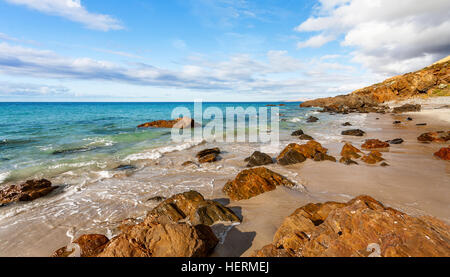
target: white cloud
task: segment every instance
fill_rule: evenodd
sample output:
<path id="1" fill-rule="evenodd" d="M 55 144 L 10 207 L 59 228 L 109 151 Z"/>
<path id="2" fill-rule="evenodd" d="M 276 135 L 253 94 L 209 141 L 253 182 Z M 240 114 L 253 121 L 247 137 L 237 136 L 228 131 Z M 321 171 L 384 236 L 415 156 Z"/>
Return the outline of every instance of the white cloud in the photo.
<path id="1" fill-rule="evenodd" d="M 297 43 L 297 48 L 303 48 L 308 47 L 317 48 L 322 46 L 329 42 L 334 40 L 335 38 L 334 36 L 330 35 L 319 34 L 319 35 L 314 36 L 305 41 Z"/>
<path id="2" fill-rule="evenodd" d="M 316 38 L 320 42 L 320 37 L 330 33 L 336 36 L 343 35 L 342 46 L 354 48 L 353 61 L 358 62 L 375 72 L 385 75 L 398 74 L 419 69 L 443 57 L 447 56 L 450 52 L 450 0 L 431 0 L 427 1 L 415 0 L 321 0 L 316 15 L 312 16 L 298 26 L 296 30 L 300 32 L 322 32 L 318 35 L 313 36 L 310 40 Z M 304 42 L 305 46 L 314 46 L 313 42 L 309 45 Z"/>
<path id="3" fill-rule="evenodd" d="M 235 54 L 224 60 L 215 61 L 201 56 L 194 57 L 184 62 L 179 69 L 165 69 L 142 63 L 128 63 L 122 64 L 82 57 L 75 58 L 59 55 L 53 51 L 43 50 L 4 43 L 0 43 L 0 74 L 4 75 L 52 80 L 71 81 L 75 80 L 82 81 L 110 81 L 116 83 L 169 88 L 177 88 L 210 91 L 217 91 L 237 93 L 243 92 L 253 94 L 262 93 L 276 95 L 285 98 L 292 94 L 296 97 L 303 93 L 324 93 L 331 89 L 345 86 L 360 81 L 369 84 L 374 80 L 363 76 L 355 76 L 355 71 L 353 67 L 335 63 L 325 62 L 318 60 L 302 61 L 291 56 L 285 51 L 273 50 L 267 52 L 264 58 L 258 60 L 247 54 Z"/>
<path id="4" fill-rule="evenodd" d="M 32 96 L 55 95 L 66 95 L 70 94 L 70 90 L 63 86 L 59 86 L 47 85 L 28 83 L 8 82 L 4 82 L 0 81 L 0 96 Z"/>
<path id="5" fill-rule="evenodd" d="M 116 19 L 108 15 L 93 13 L 89 12 L 82 4 L 80 0 L 4 0 L 12 4 L 23 5 L 27 7 L 47 14 L 59 16 L 75 22 L 81 23 L 90 29 L 105 31 L 123 29 L 122 24 Z"/>

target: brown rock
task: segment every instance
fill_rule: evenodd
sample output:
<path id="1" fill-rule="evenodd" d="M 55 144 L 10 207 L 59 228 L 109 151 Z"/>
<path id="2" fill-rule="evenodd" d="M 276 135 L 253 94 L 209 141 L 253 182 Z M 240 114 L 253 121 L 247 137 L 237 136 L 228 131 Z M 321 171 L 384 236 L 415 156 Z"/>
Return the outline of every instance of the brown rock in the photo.
<path id="1" fill-rule="evenodd" d="M 399 211 L 386 207 L 381 203 L 368 196 L 359 196 L 346 203 L 329 202 L 322 204 L 309 204 L 298 209 L 291 215 L 286 218 L 274 236 L 273 243 L 254 253 L 254 256 L 263 257 L 281 255 L 287 255 L 301 257 L 366 257 L 371 256 L 394 257 L 411 257 L 440 256 L 445 257 L 450 255 L 450 227 L 443 222 L 431 217 L 412 217 Z"/>
<path id="2" fill-rule="evenodd" d="M 45 179 L 40 180 L 29 180 L 22 184 L 18 185 L 13 185 L 4 189 L 0 190 L 0 205 L 4 205 L 12 202 L 25 201 L 31 201 L 44 196 L 50 193 L 58 187 L 52 186 L 51 182 Z"/>
<path id="3" fill-rule="evenodd" d="M 285 149 L 281 152 L 277 158 L 278 161 L 283 158 L 283 157 L 288 151 L 293 150 L 303 155 L 304 157 L 313 159 L 316 153 L 322 153 L 326 154 L 328 150 L 325 148 L 319 143 L 313 140 L 311 140 L 304 144 L 300 145 L 295 143 L 292 143 L 285 147 Z"/>
<path id="4" fill-rule="evenodd" d="M 105 248 L 98 256 L 101 257 L 204 257 L 208 256 L 217 244 L 218 240 L 209 226 L 203 225 L 192 226 L 185 223 L 162 223 L 155 221 L 151 221 L 138 224 L 113 239 L 107 244 Z"/>
<path id="5" fill-rule="evenodd" d="M 72 243 L 79 245 L 80 249 L 80 257 L 94 257 L 98 255 L 104 248 L 109 241 L 109 240 L 106 236 L 97 234 L 90 234 L 86 235 L 82 235 Z M 68 250 L 66 246 L 57 250 L 51 257 L 67 257 L 75 251 L 75 248 Z"/>
<path id="6" fill-rule="evenodd" d="M 343 147 L 341 151 L 341 155 L 343 158 L 350 159 L 354 158 L 357 159 L 361 157 L 361 155 L 357 153 L 362 153 L 361 151 L 349 143 L 346 143 Z"/>
<path id="7" fill-rule="evenodd" d="M 184 118 L 180 118 L 173 120 L 159 120 L 145 123 L 137 126 L 139 128 L 147 128 L 151 127 L 156 128 L 177 128 L 181 129 L 190 128 L 194 128 L 196 125 L 193 119 L 192 119 L 188 117 L 182 117 Z"/>
<path id="8" fill-rule="evenodd" d="M 445 132 L 443 131 L 439 131 L 437 132 L 429 132 L 421 134 L 417 139 L 421 142 L 446 142 L 446 141 L 450 140 L 450 131 Z"/>
<path id="9" fill-rule="evenodd" d="M 185 161 L 187 162 L 183 162 L 182 165 L 183 166 L 196 165 L 196 163 L 192 161 Z"/>
<path id="10" fill-rule="evenodd" d="M 417 104 L 416 105 L 412 104 L 406 104 L 399 107 L 395 107 L 393 110 L 393 113 L 414 112 L 418 112 L 421 111 L 421 105 Z"/>
<path id="11" fill-rule="evenodd" d="M 322 153 L 318 152 L 320 153 L 316 153 L 314 157 L 314 161 L 329 161 L 336 162 L 336 158 L 333 157 L 329 155 Z"/>
<path id="12" fill-rule="evenodd" d="M 248 199 L 268 191 L 274 190 L 276 186 L 283 185 L 289 187 L 294 187 L 295 184 L 283 176 L 268 169 L 264 167 L 257 168 L 253 168 L 241 171 L 234 180 L 227 182 L 222 190 L 233 200 L 237 200 Z"/>
<path id="13" fill-rule="evenodd" d="M 377 139 L 369 139 L 365 141 L 365 143 L 360 146 L 364 149 L 373 149 L 382 148 L 386 148 L 390 146 L 389 143 L 381 141 Z"/>
<path id="14" fill-rule="evenodd" d="M 210 225 L 214 224 L 216 222 L 240 222 L 240 220 L 232 210 L 215 201 L 205 200 L 201 194 L 195 191 L 190 191 L 175 195 L 162 202 L 149 213 L 152 221 L 156 217 L 161 222 L 177 222 L 181 220 L 187 220 L 193 225 L 201 224 Z"/>
<path id="15" fill-rule="evenodd" d="M 221 152 L 219 148 L 212 148 L 210 149 L 205 149 L 197 153 L 196 157 L 197 157 L 199 162 L 202 163 L 209 163 L 217 161 L 218 156 L 220 153 Z"/>
<path id="16" fill-rule="evenodd" d="M 339 162 L 347 165 L 351 165 L 353 164 L 358 165 L 358 163 L 350 158 L 346 157 L 342 157 L 339 161 Z"/>
<path id="17" fill-rule="evenodd" d="M 366 163 L 371 164 L 375 164 L 379 162 L 384 161 L 384 158 L 382 158 L 382 154 L 378 151 L 377 150 L 373 150 L 367 155 L 365 155 L 360 159 Z"/>
<path id="18" fill-rule="evenodd" d="M 302 140 L 314 140 L 314 138 L 306 134 L 303 134 L 299 136 L 299 139 Z"/>
<path id="19" fill-rule="evenodd" d="M 446 160 L 450 160 L 450 145 L 449 147 L 445 147 L 440 149 L 440 150 L 435 153 L 434 152 L 434 157 L 435 156 L 441 159 Z"/>
<path id="20" fill-rule="evenodd" d="M 273 162 L 272 157 L 271 157 L 267 154 L 257 151 L 255 151 L 251 156 L 244 160 L 248 162 L 247 167 L 261 166 L 263 165 L 272 164 Z"/>
<path id="21" fill-rule="evenodd" d="M 365 132 L 359 129 L 352 129 L 350 130 L 346 130 L 341 132 L 342 135 L 355 136 L 364 136 L 365 134 Z"/>
<path id="22" fill-rule="evenodd" d="M 277 161 L 279 164 L 285 166 L 300 163 L 306 161 L 306 157 L 302 154 L 299 152 L 292 149 L 289 150 L 282 155 L 284 156 L 279 157 Z"/>

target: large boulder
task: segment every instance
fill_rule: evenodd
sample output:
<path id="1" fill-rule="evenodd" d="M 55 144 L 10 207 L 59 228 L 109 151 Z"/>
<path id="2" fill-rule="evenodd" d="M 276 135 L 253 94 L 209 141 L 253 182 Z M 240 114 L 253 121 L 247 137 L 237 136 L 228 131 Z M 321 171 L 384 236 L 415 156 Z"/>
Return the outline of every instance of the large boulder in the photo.
<path id="1" fill-rule="evenodd" d="M 234 179 L 227 182 L 223 188 L 223 192 L 229 196 L 233 200 L 239 200 L 248 199 L 263 193 L 269 191 L 276 189 L 276 187 L 281 185 L 289 187 L 293 187 L 296 185 L 294 183 L 283 176 L 264 167 L 260 167 L 256 168 L 253 168 L 241 171 Z"/>
<path id="2" fill-rule="evenodd" d="M 178 118 L 174 120 L 159 120 L 145 123 L 137 126 L 139 128 L 147 128 L 151 127 L 156 128 L 176 128 L 180 129 L 193 128 L 197 125 L 196 124 L 193 119 L 192 119 L 188 117 L 181 117 L 183 118 Z"/>
<path id="3" fill-rule="evenodd" d="M 421 142 L 445 142 L 450 140 L 450 131 L 439 131 L 435 132 L 429 132 L 421 134 L 417 139 Z"/>
<path id="4" fill-rule="evenodd" d="M 377 139 L 367 139 L 361 146 L 361 148 L 366 149 L 373 149 L 382 148 L 386 148 L 390 146 L 389 143 L 381 141 Z"/>
<path id="5" fill-rule="evenodd" d="M 440 149 L 440 150 L 435 153 L 434 152 L 434 157 L 435 156 L 441 159 L 446 160 L 450 160 L 450 145 L 449 147 L 445 147 Z"/>
<path id="6" fill-rule="evenodd" d="M 8 204 L 12 202 L 25 201 L 31 201 L 44 196 L 52 192 L 58 186 L 52 186 L 51 182 L 45 179 L 39 180 L 29 180 L 22 184 L 18 185 L 13 185 L 4 189 L 0 190 L 0 205 Z"/>
<path id="7" fill-rule="evenodd" d="M 305 205 L 286 218 L 275 234 L 272 244 L 268 245 L 257 251 L 252 255 L 258 257 L 285 256 L 298 257 L 401 257 L 450 256 L 450 227 L 440 220 L 426 216 L 417 218 L 388 207 L 368 196 L 359 196 L 346 203 L 330 202 Z"/>
<path id="8" fill-rule="evenodd" d="M 205 257 L 209 255 L 218 243 L 218 240 L 209 226 L 203 225 L 197 225 L 193 226 L 186 223 L 176 223 L 152 221 L 147 221 L 136 225 L 114 238 L 107 244 L 102 252 L 98 254 L 98 257 Z"/>
<path id="9" fill-rule="evenodd" d="M 152 217 L 160 217 L 159 221 L 173 222 L 177 222 L 181 220 L 190 222 L 193 225 L 203 224 L 206 225 L 212 225 L 217 222 L 240 222 L 239 217 L 231 210 L 218 202 L 209 200 L 205 200 L 201 194 L 195 191 L 189 191 L 183 193 L 177 194 L 169 198 L 162 202 L 149 213 Z"/>
<path id="10" fill-rule="evenodd" d="M 272 157 L 271 157 L 267 154 L 263 153 L 259 151 L 255 151 L 251 156 L 245 159 L 246 163 L 247 161 L 247 167 L 251 167 L 260 166 L 271 164 L 273 163 Z"/>

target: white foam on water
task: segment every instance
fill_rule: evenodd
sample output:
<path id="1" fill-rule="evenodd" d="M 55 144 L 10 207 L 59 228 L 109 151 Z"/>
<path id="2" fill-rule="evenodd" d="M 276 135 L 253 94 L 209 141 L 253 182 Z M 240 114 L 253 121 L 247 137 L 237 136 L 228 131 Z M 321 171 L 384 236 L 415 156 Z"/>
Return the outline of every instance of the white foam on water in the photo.
<path id="1" fill-rule="evenodd" d="M 7 172 L 0 173 L 0 184 L 4 182 L 5 179 L 9 176 L 10 172 L 9 171 Z"/>
<path id="2" fill-rule="evenodd" d="M 186 142 L 181 144 L 162 147 L 153 150 L 149 152 L 145 152 L 128 155 L 124 160 L 126 161 L 147 160 L 155 160 L 160 158 L 166 153 L 170 153 L 172 152 L 185 150 L 201 144 L 205 142 L 203 141 L 199 141 L 195 142 Z"/>

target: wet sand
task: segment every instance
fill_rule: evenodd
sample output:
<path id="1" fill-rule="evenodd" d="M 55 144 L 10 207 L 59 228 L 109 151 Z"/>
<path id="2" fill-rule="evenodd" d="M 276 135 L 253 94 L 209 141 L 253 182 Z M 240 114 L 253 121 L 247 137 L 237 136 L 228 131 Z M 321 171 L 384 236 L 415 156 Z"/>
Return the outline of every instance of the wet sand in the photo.
<path id="1" fill-rule="evenodd" d="M 216 224 L 213 228 L 221 241 L 212 256 L 249 256 L 253 251 L 271 243 L 274 234 L 284 219 L 301 206 L 311 202 L 346 201 L 364 193 L 390 206 L 413 215 L 432 215 L 450 224 L 450 163 L 433 157 L 433 153 L 447 145 L 435 143 L 425 144 L 417 142 L 417 136 L 427 131 L 449 130 L 450 124 L 447 120 L 450 109 L 433 109 L 441 103 L 435 103 L 422 112 L 397 115 L 368 114 L 364 121 L 352 127 L 339 127 L 339 131 L 359 127 L 368 133 L 363 137 L 344 137 L 338 140 L 324 142 L 323 146 L 329 148 L 329 153 L 339 160 L 341 148 L 346 140 L 359 148 L 365 139 L 374 138 L 382 140 L 403 138 L 405 143 L 391 146 L 388 152 L 382 152 L 389 166 L 369 165 L 359 161 L 359 165 L 349 166 L 328 161 L 316 162 L 309 160 L 301 164 L 283 167 L 276 164 L 267 166 L 298 184 L 296 189 L 280 188 L 244 201 L 230 201 L 222 191 L 223 185 L 246 167 L 244 159 L 261 146 L 252 144 L 205 144 L 181 151 L 170 153 L 134 172 L 113 172 L 116 177 L 101 180 L 92 184 L 83 184 L 62 187 L 50 195 L 29 203 L 20 203 L 2 208 L 0 224 L 0 256 L 49 256 L 57 249 L 69 243 L 71 238 L 90 233 L 100 233 L 111 237 L 117 234 L 119 222 L 127 218 L 143 218 L 157 203 L 147 200 L 154 196 L 169 196 L 192 189 L 202 193 L 207 199 L 215 199 L 232 208 L 243 220 L 241 224 L 231 226 Z M 182 162 L 194 159 L 196 151 L 216 145 L 222 150 L 221 160 L 216 163 L 185 167 L 181 166 Z M 303 143 L 294 137 L 282 143 L 281 148 L 291 142 Z M 270 155 L 275 158 L 280 149 L 273 149 Z M 394 125 L 393 120 L 401 120 L 402 124 Z M 416 126 L 417 123 L 427 123 L 427 126 Z M 405 121 L 409 115 L 414 121 Z"/>

